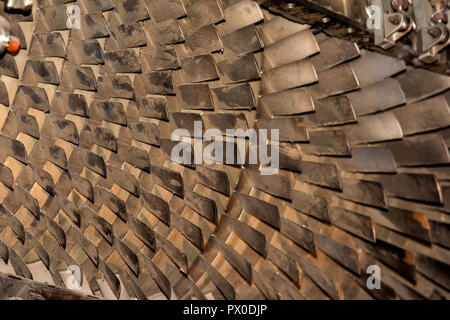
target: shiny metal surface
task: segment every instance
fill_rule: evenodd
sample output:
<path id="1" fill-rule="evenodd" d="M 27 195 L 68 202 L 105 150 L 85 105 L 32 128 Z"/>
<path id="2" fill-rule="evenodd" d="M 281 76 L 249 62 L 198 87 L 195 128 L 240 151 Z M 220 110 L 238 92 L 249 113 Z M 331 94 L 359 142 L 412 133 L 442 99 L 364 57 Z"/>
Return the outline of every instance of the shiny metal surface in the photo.
<path id="1" fill-rule="evenodd" d="M 33 12 L 8 12 L 1 1 L 0 13 L 10 21 L 11 32 L 23 41 L 19 53 L 0 57 L 0 299 L 15 299 L 413 299 L 449 298 L 450 226 L 450 141 L 449 76 L 411 64 L 409 60 L 369 46 L 349 37 L 329 33 L 347 28 L 318 28 L 307 23 L 307 18 L 323 19 L 323 14 L 251 0 L 79 0 L 75 1 L 35 1 Z M 260 175 L 261 163 L 226 163 L 179 164 L 170 156 L 177 142 L 171 140 L 174 129 L 184 129 L 185 147 L 200 142 L 204 147 L 203 133 L 214 127 L 225 133 L 217 141 L 236 150 L 243 137 L 232 137 L 231 143 L 225 142 L 226 129 L 279 129 L 279 141 L 268 140 L 269 146 L 280 146 L 279 169 L 274 175 Z M 365 37 L 355 29 L 364 22 L 359 1 L 316 1 L 331 11 L 355 21 L 353 37 Z M 66 23 L 68 5 L 80 6 L 80 29 L 70 31 Z M 367 287 L 369 265 L 380 267 L 382 291 Z M 83 276 L 79 288 L 72 288 L 71 273 L 77 267 Z M 442 22 L 446 18 L 438 13 L 435 18 Z"/>

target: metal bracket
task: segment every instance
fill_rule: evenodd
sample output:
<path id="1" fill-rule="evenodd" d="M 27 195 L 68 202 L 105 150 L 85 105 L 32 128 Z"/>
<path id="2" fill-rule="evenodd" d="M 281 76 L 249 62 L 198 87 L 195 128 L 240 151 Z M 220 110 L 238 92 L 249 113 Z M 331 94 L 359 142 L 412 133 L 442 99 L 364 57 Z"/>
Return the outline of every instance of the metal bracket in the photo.
<path id="1" fill-rule="evenodd" d="M 383 20 L 384 24 L 384 32 L 383 39 L 378 38 L 376 34 L 375 39 L 375 44 L 383 48 L 384 49 L 388 49 L 394 46 L 396 42 L 408 34 L 412 30 L 414 26 L 414 22 L 406 13 L 402 11 L 392 13 L 388 14 L 384 14 Z"/>

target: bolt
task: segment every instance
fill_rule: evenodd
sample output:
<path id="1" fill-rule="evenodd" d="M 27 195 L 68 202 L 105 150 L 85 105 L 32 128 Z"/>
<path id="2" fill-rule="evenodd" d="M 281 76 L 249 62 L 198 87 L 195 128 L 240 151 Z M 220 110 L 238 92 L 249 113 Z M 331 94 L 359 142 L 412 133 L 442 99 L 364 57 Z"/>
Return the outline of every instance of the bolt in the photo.
<path id="1" fill-rule="evenodd" d="M 395 15 L 390 17 L 389 18 L 389 22 L 390 22 L 395 25 L 396 25 L 400 24 L 401 20 L 400 20 L 399 16 Z"/>
<path id="2" fill-rule="evenodd" d="M 413 65 L 417 67 L 420 67 L 422 64 L 418 58 L 414 58 L 412 61 Z"/>
<path id="3" fill-rule="evenodd" d="M 347 33 L 350 34 L 354 33 L 355 31 L 356 30 L 352 27 L 348 27 L 346 30 Z"/>
<path id="4" fill-rule="evenodd" d="M 431 5 L 434 7 L 438 6 L 442 6 L 446 7 L 448 4 L 448 0 L 431 0 Z"/>
<path id="5" fill-rule="evenodd" d="M 448 17 L 447 12 L 446 14 L 448 4 L 448 0 L 431 0 L 431 5 L 433 6 L 434 12 L 431 19 L 433 23 L 442 23 L 447 24 L 448 22 Z"/>
<path id="6" fill-rule="evenodd" d="M 393 0 L 392 2 L 392 6 L 394 10 L 399 11 L 397 10 L 401 10 L 405 11 L 408 10 L 410 4 L 408 0 Z"/>
<path id="7" fill-rule="evenodd" d="M 436 29 L 436 28 L 432 28 L 428 30 L 428 32 L 433 38 L 437 38 L 439 35 L 440 34 L 439 30 Z"/>
<path id="8" fill-rule="evenodd" d="M 321 20 L 322 23 L 325 24 L 329 23 L 331 20 L 329 17 L 323 17 Z"/>

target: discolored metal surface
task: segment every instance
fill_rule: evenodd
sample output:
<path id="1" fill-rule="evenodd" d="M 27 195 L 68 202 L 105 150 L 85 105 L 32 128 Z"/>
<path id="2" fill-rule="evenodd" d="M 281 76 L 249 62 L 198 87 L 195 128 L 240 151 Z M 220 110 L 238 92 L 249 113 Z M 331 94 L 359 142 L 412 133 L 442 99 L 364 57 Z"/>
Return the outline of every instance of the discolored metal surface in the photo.
<path id="1" fill-rule="evenodd" d="M 32 15 L 2 12 L 23 34 L 25 43 L 18 55 L 5 55 L 0 62 L 0 298 L 47 299 L 376 299 L 429 299 L 450 297 L 449 272 L 450 178 L 448 76 L 406 65 L 402 60 L 360 48 L 352 41 L 334 38 L 266 10 L 251 0 L 111 0 L 101 1 L 79 0 L 75 1 L 35 1 Z M 260 175 L 259 164 L 209 163 L 179 165 L 171 159 L 173 129 L 184 129 L 193 137 L 209 129 L 280 129 L 280 170 L 274 175 Z M 65 6 L 78 5 L 82 13 L 79 31 L 67 29 Z M 367 287 L 369 265 L 381 268 L 381 291 Z M 73 265 L 81 270 L 82 286 L 74 290 L 70 269 Z M 195 131 L 196 120 L 201 124 L 200 133 Z M 45 290 L 44 283 L 57 287 Z M 23 278 L 13 280 L 6 273 Z"/>

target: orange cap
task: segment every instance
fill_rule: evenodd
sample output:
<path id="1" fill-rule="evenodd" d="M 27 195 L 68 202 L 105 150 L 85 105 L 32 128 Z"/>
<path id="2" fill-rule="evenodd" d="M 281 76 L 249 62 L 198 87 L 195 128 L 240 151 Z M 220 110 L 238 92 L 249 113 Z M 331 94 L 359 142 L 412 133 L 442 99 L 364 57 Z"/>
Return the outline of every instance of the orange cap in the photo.
<path id="1" fill-rule="evenodd" d="M 9 42 L 6 46 L 6 50 L 10 53 L 14 53 L 18 51 L 20 47 L 20 41 L 17 37 L 11 36 L 9 40 Z"/>

